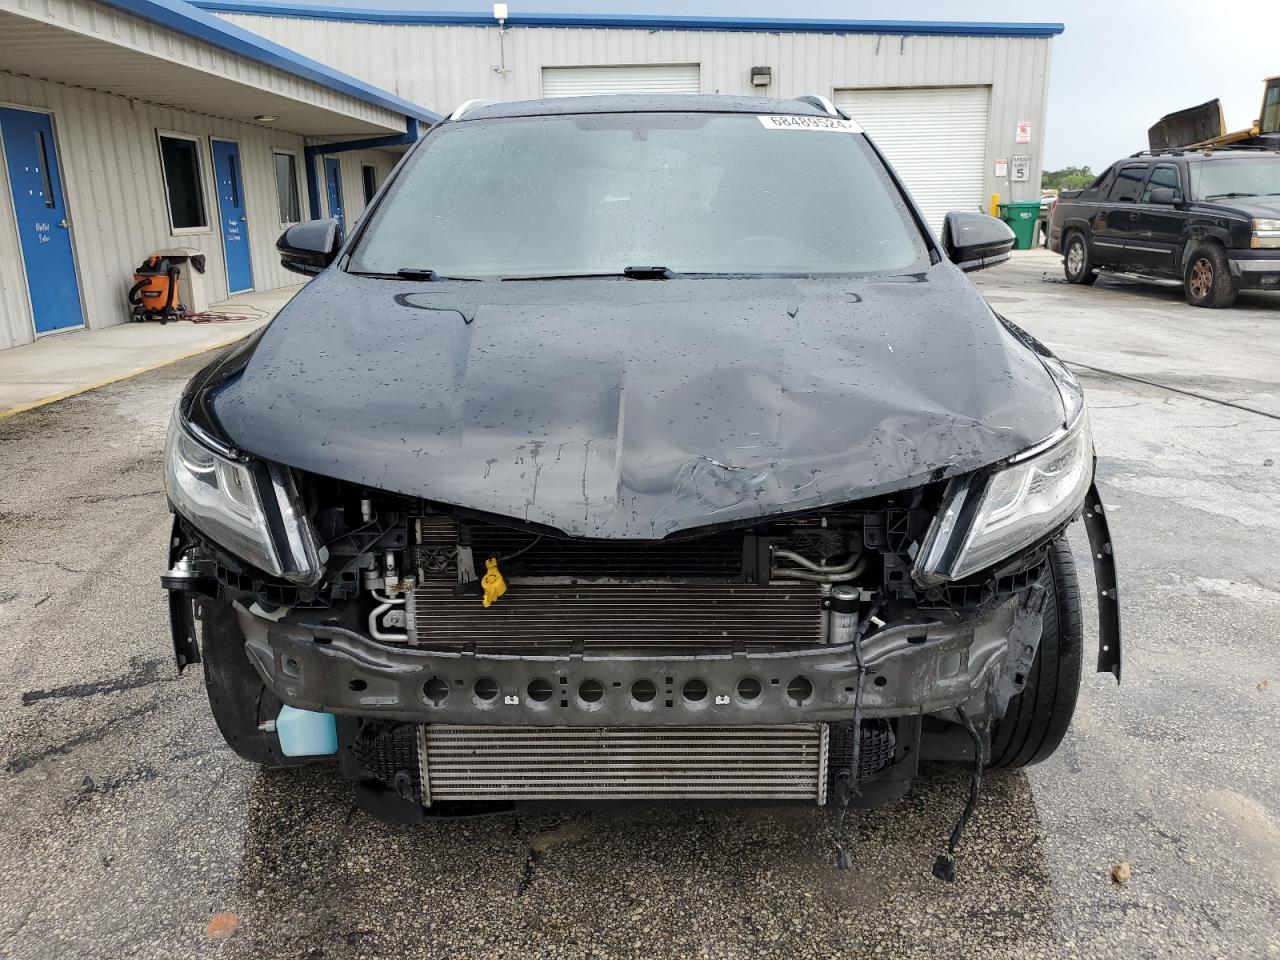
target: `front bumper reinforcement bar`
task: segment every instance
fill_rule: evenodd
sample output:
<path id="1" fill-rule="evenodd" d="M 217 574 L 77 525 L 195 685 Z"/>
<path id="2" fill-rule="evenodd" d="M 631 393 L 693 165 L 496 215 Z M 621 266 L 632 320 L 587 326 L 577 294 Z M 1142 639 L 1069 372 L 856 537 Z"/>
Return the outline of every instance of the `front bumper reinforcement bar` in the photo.
<path id="1" fill-rule="evenodd" d="M 852 714 L 858 671 L 849 644 L 781 651 L 731 650 L 694 654 L 648 652 L 488 654 L 391 647 L 341 627 L 270 620 L 235 604 L 248 655 L 267 684 L 282 701 L 298 708 L 414 722 L 504 724 L 547 726 L 753 725 L 844 720 Z M 1014 629 L 1019 600 L 1016 596 L 974 619 L 891 626 L 871 634 L 862 642 L 867 672 L 862 713 L 867 718 L 939 712 L 984 695 L 999 679 L 1008 660 L 1022 655 L 1029 631 Z M 648 700 L 636 697 L 637 689 L 652 693 Z"/>

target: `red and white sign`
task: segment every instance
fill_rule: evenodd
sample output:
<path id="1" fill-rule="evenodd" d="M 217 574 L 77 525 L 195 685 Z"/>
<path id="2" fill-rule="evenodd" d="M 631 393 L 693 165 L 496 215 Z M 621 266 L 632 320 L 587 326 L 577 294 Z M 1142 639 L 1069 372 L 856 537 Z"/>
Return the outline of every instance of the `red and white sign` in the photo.
<path id="1" fill-rule="evenodd" d="M 1032 125 L 1030 121 L 1025 120 L 1016 122 L 1016 134 L 1015 141 L 1018 143 L 1031 143 L 1031 133 Z"/>

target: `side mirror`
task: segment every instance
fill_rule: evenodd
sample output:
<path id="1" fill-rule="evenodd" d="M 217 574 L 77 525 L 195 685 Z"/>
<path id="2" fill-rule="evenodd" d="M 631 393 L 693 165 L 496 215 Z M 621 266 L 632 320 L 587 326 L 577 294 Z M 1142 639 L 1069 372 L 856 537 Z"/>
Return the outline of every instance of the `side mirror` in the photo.
<path id="1" fill-rule="evenodd" d="M 281 258 L 281 265 L 287 270 L 310 276 L 316 275 L 333 262 L 342 244 L 342 227 L 335 218 L 298 222 L 284 231 L 277 242 L 277 249 Z"/>
<path id="2" fill-rule="evenodd" d="M 1149 203 L 1163 205 L 1174 205 L 1182 201 L 1177 190 L 1167 187 L 1159 187 L 1151 190 L 1148 199 Z"/>
<path id="3" fill-rule="evenodd" d="M 966 272 L 983 269 L 1007 260 L 1016 238 L 1011 228 L 1002 221 L 984 214 L 959 211 L 954 211 L 946 214 L 942 234 L 942 246 L 950 260 Z"/>

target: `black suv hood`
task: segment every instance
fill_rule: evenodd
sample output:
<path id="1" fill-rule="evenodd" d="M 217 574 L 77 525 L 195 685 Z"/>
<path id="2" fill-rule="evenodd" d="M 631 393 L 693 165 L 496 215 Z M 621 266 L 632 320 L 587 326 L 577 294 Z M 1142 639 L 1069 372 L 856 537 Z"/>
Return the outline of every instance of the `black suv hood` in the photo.
<path id="1" fill-rule="evenodd" d="M 1204 201 L 1206 205 L 1257 219 L 1280 218 L 1280 197 L 1275 196 L 1226 198 Z"/>
<path id="2" fill-rule="evenodd" d="M 310 472 L 552 527 L 578 537 L 657 538 L 686 529 L 862 499 L 974 469 L 1020 452 L 1061 426 L 1064 410 L 1055 385 L 1031 349 L 1005 327 L 960 272 L 945 262 L 912 277 L 853 280 L 607 280 L 409 283 L 327 271 L 302 290 L 261 335 L 241 375 L 212 396 L 213 413 L 229 439 L 246 452 Z"/>

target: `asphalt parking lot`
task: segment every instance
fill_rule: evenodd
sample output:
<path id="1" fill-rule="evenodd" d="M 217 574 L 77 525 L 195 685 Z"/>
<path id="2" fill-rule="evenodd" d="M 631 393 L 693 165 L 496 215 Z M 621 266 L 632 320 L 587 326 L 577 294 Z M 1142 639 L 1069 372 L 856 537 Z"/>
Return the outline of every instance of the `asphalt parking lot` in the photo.
<path id="1" fill-rule="evenodd" d="M 353 811 L 349 787 L 322 768 L 275 775 L 249 767 L 223 746 L 210 718 L 198 669 L 175 678 L 160 576 L 168 525 L 161 480 L 161 451 L 169 407 L 200 360 L 191 360 L 0 422 L 0 905 L 0 957 L 785 957 L 1280 957 L 1280 402 L 1280 296 L 1246 295 L 1233 311 L 1193 310 L 1175 290 L 1104 277 L 1093 289 L 1064 285 L 1056 258 L 1037 250 L 979 278 L 993 305 L 1075 363 L 1087 389 L 1119 560 L 1126 640 L 1123 686 L 1104 675 L 1087 674 L 1073 732 L 1057 756 L 1029 772 L 991 776 L 959 857 L 959 882 L 944 886 L 929 873 L 968 787 L 962 769 L 938 768 L 924 775 L 903 803 L 845 821 L 855 869 L 833 869 L 833 820 L 818 808 L 520 816 L 391 828 Z M 224 910 L 240 920 L 229 939 L 210 939 L 206 925 Z M 1132 866 L 1127 886 L 1111 882 L 1113 864 Z M 1087 576 L 1082 533 L 1072 536 Z"/>

